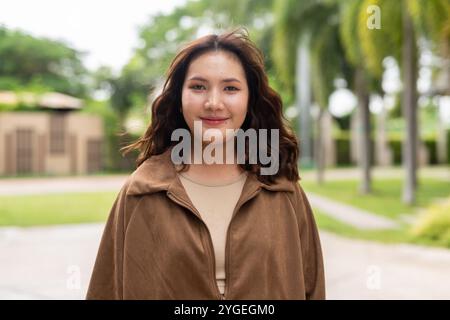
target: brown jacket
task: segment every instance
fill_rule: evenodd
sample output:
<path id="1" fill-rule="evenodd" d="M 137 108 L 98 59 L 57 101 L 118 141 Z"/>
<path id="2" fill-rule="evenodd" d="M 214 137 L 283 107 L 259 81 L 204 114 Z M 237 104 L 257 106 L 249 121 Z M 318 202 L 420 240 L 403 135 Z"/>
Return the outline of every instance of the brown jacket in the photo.
<path id="1" fill-rule="evenodd" d="M 215 278 L 215 262 L 212 242 L 208 229 L 190 200 L 177 175 L 171 159 L 169 150 L 164 153 L 150 158 L 134 171 L 122 188 L 111 210 L 102 238 L 87 293 L 87 299 L 222 299 Z M 282 178 L 274 184 L 267 185 L 258 181 L 254 174 L 249 174 L 228 229 L 226 247 L 226 278 L 225 299 L 325 299 L 324 269 L 319 236 L 311 208 L 300 185 Z"/>

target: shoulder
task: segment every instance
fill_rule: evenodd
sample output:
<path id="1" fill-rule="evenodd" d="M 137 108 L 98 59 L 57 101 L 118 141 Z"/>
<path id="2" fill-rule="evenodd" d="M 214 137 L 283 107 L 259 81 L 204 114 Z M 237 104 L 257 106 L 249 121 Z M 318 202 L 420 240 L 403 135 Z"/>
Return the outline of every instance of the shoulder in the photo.
<path id="1" fill-rule="evenodd" d="M 134 178 L 132 174 L 127 176 L 116 196 L 115 202 L 114 202 L 112 211 L 115 213 L 112 213 L 118 217 L 116 218 L 124 219 L 124 222 L 128 220 L 134 210 L 139 199 L 138 197 L 133 196 L 130 192 L 133 184 Z"/>
<path id="2" fill-rule="evenodd" d="M 308 216 L 312 214 L 312 210 L 308 199 L 306 194 L 304 190 L 300 184 L 298 180 L 297 182 L 292 182 L 292 186 L 293 192 L 288 192 L 286 193 L 288 198 L 296 212 L 301 218 L 308 218 Z"/>

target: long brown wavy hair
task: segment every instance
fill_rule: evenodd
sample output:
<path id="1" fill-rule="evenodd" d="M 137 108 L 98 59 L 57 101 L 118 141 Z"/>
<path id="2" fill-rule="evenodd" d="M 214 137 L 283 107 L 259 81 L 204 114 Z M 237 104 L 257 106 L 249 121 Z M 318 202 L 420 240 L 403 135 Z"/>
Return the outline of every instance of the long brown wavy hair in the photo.
<path id="1" fill-rule="evenodd" d="M 238 57 L 244 69 L 249 90 L 248 112 L 241 128 L 245 131 L 253 127 L 258 133 L 258 129 L 279 129 L 279 169 L 277 175 L 259 175 L 260 168 L 265 166 L 258 161 L 254 164 L 239 164 L 242 169 L 256 174 L 258 179 L 264 183 L 271 184 L 278 176 L 283 176 L 292 181 L 297 181 L 299 177 L 297 163 L 299 152 L 298 141 L 288 122 L 283 116 L 281 97 L 269 85 L 265 70 L 263 54 L 249 38 L 248 33 L 243 27 L 218 35 L 214 34 L 204 36 L 188 43 L 179 51 L 171 63 L 167 73 L 167 77 L 161 94 L 152 102 L 152 121 L 143 136 L 133 143 L 121 149 L 124 155 L 133 150 L 138 150 L 139 154 L 136 161 L 138 167 L 151 156 L 160 154 L 180 142 L 171 140 L 171 135 L 174 130 L 180 128 L 190 130 L 181 112 L 182 101 L 181 103 L 182 89 L 190 62 L 205 52 L 221 50 L 232 53 Z M 248 159 L 249 148 L 247 143 L 245 150 L 245 158 Z M 271 153 L 269 137 L 267 152 Z M 184 165 L 179 171 L 185 171 L 188 165 Z"/>

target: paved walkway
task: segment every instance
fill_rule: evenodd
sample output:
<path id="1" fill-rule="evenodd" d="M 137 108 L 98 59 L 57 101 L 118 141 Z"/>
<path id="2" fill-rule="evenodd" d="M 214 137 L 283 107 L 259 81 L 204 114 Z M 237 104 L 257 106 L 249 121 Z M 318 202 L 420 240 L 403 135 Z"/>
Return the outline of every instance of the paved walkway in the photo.
<path id="1" fill-rule="evenodd" d="M 326 268 L 326 276 L 328 295 L 328 299 L 450 299 L 450 250 L 446 249 L 426 247 L 404 244 L 384 244 L 367 241 L 347 239 L 325 232 L 321 232 L 322 243 Z"/>
<path id="2" fill-rule="evenodd" d="M 327 299 L 450 299 L 450 250 L 423 247 L 408 245 L 388 245 L 364 241 L 346 239 L 326 232 L 320 233 L 324 256 L 326 272 Z M 84 299 L 103 228 L 103 224 L 85 224 L 81 225 L 28 228 L 0 228 L 0 299 Z"/>
<path id="3" fill-rule="evenodd" d="M 82 299 L 85 294 L 100 240 L 103 224 L 82 224 L 80 225 L 70 225 L 47 227 L 19 228 L 4 227 L 0 229 L 0 299 Z"/>
<path id="4" fill-rule="evenodd" d="M 71 177 L 39 178 L 16 178 L 0 179 L 0 195 L 17 195 L 40 194 L 56 193 L 77 192 L 119 191 L 127 176 L 128 175 L 114 175 L 110 176 L 93 176 Z"/>
<path id="5" fill-rule="evenodd" d="M 316 208 L 333 217 L 357 228 L 364 229 L 389 229 L 398 227 L 398 223 L 392 220 L 349 205 L 344 204 L 310 192 L 307 192 L 307 196 L 313 208 Z"/>
<path id="6" fill-rule="evenodd" d="M 127 175 L 105 175 L 103 176 L 62 177 L 46 178 L 14 178 L 0 179 L 0 195 L 40 194 L 49 193 L 58 193 L 83 191 L 87 192 L 104 191 L 117 191 L 126 179 Z M 360 170 L 356 168 L 341 168 L 339 169 L 328 169 L 324 172 L 326 180 L 352 179 L 358 179 L 360 176 Z M 430 167 L 418 169 L 419 177 L 433 178 L 450 181 L 450 167 Z M 373 168 L 373 176 L 383 178 L 402 178 L 404 173 L 402 168 L 377 168 Z M 314 171 L 308 171 L 306 172 L 301 172 L 301 178 L 307 180 L 314 180 L 316 175 Z"/>
<path id="7" fill-rule="evenodd" d="M 349 168 L 334 168 L 326 169 L 324 174 L 325 180 L 337 180 L 360 179 L 362 176 L 361 169 L 354 167 Z M 450 166 L 433 166 L 431 167 L 423 167 L 418 169 L 418 178 L 430 178 L 448 181 L 450 181 Z M 400 167 L 374 167 L 372 170 L 372 176 L 378 178 L 404 178 L 405 174 L 405 170 Z M 307 180 L 315 180 L 317 175 L 315 170 L 304 171 L 300 170 L 301 178 Z"/>

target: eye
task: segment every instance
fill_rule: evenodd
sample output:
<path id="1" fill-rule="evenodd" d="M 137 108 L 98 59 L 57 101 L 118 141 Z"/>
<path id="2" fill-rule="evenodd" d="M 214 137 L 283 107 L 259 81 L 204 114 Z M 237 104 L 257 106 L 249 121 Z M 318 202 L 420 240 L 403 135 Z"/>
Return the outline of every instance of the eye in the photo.
<path id="1" fill-rule="evenodd" d="M 206 88 L 202 85 L 196 84 L 189 87 L 192 89 L 195 90 L 201 90 Z"/>
<path id="2" fill-rule="evenodd" d="M 232 86 L 228 86 L 224 89 L 227 91 L 238 91 L 240 90 L 236 87 Z"/>

